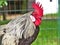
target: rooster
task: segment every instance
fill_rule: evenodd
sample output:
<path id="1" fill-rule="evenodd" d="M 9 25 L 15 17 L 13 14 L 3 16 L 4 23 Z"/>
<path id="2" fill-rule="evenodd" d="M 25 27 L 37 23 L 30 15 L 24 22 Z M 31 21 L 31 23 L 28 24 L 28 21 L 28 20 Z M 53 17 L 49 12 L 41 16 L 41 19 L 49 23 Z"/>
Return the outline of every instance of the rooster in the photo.
<path id="1" fill-rule="evenodd" d="M 32 3 L 32 9 L 33 7 L 34 11 L 32 11 L 23 15 L 16 18 L 12 20 L 4 27 L 1 27 L 0 25 L 0 36 L 2 36 L 3 34 L 2 40 L 2 44 L 0 45 L 31 45 L 32 42 L 36 39 L 39 32 L 39 25 L 41 24 L 43 13 L 43 9 L 42 5 L 38 5 L 41 3 Z"/>

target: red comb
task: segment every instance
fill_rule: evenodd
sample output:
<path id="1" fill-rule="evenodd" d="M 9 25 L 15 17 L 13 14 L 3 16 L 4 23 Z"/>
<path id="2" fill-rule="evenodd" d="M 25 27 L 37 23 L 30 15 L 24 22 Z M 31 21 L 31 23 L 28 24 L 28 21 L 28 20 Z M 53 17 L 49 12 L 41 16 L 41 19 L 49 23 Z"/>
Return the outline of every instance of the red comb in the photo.
<path id="1" fill-rule="evenodd" d="M 37 3 L 33 3 L 32 6 L 33 7 L 36 14 L 41 17 L 43 16 L 43 9 L 42 4 L 41 6 L 39 2 Z"/>
<path id="2" fill-rule="evenodd" d="M 43 17 L 43 9 L 42 4 L 41 6 L 39 2 L 37 3 L 33 3 L 32 6 L 34 10 L 32 14 L 35 18 L 36 19 L 34 23 L 37 27 L 38 26 L 40 25 L 42 20 L 41 19 L 42 15 Z"/>

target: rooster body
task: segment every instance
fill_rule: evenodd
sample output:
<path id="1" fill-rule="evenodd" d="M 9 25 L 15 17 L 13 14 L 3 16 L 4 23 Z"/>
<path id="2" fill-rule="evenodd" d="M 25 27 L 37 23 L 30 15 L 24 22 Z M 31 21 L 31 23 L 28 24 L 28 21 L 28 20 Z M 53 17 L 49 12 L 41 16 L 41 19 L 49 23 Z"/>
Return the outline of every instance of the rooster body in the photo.
<path id="1" fill-rule="evenodd" d="M 32 6 L 34 9 L 34 11 L 29 13 L 27 13 L 12 20 L 3 28 L 2 27 L 0 32 L 2 32 L 2 34 L 0 34 L 1 35 L 3 35 L 2 41 L 2 45 L 29 45 L 35 40 L 37 36 L 39 31 L 38 30 L 39 28 L 38 27 L 41 23 L 41 18 L 43 14 L 42 12 L 43 12 L 42 6 L 39 6 L 38 2 L 37 4 L 33 3 Z M 41 13 L 40 14 L 40 12 L 41 12 Z"/>

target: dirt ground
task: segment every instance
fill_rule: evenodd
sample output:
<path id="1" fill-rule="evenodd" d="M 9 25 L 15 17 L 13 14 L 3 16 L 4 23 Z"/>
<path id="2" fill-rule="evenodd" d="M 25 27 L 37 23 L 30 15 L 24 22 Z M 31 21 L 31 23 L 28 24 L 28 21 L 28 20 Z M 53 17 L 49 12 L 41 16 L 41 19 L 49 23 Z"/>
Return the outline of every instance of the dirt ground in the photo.
<path id="1" fill-rule="evenodd" d="M 21 14 L 6 14 L 6 19 L 8 20 L 13 19 L 17 17 L 23 15 Z M 1 14 L 0 16 L 0 20 L 3 20 L 3 16 Z"/>
<path id="2" fill-rule="evenodd" d="M 6 19 L 9 20 L 10 20 L 22 15 L 23 14 L 6 14 Z M 48 16 L 44 15 L 43 18 L 44 19 L 57 19 L 57 17 L 55 16 Z M 1 14 L 0 16 L 0 20 L 3 20 L 3 18 Z"/>

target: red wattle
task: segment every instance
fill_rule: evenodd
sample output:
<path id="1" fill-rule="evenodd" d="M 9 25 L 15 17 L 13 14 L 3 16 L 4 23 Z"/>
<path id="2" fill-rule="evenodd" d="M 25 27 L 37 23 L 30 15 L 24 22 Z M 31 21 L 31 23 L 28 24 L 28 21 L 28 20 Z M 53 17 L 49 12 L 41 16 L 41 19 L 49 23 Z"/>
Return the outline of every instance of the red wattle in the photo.
<path id="1" fill-rule="evenodd" d="M 35 19 L 37 20 L 33 23 L 37 26 L 39 26 L 41 23 L 41 19 L 37 18 L 39 19 Z"/>

